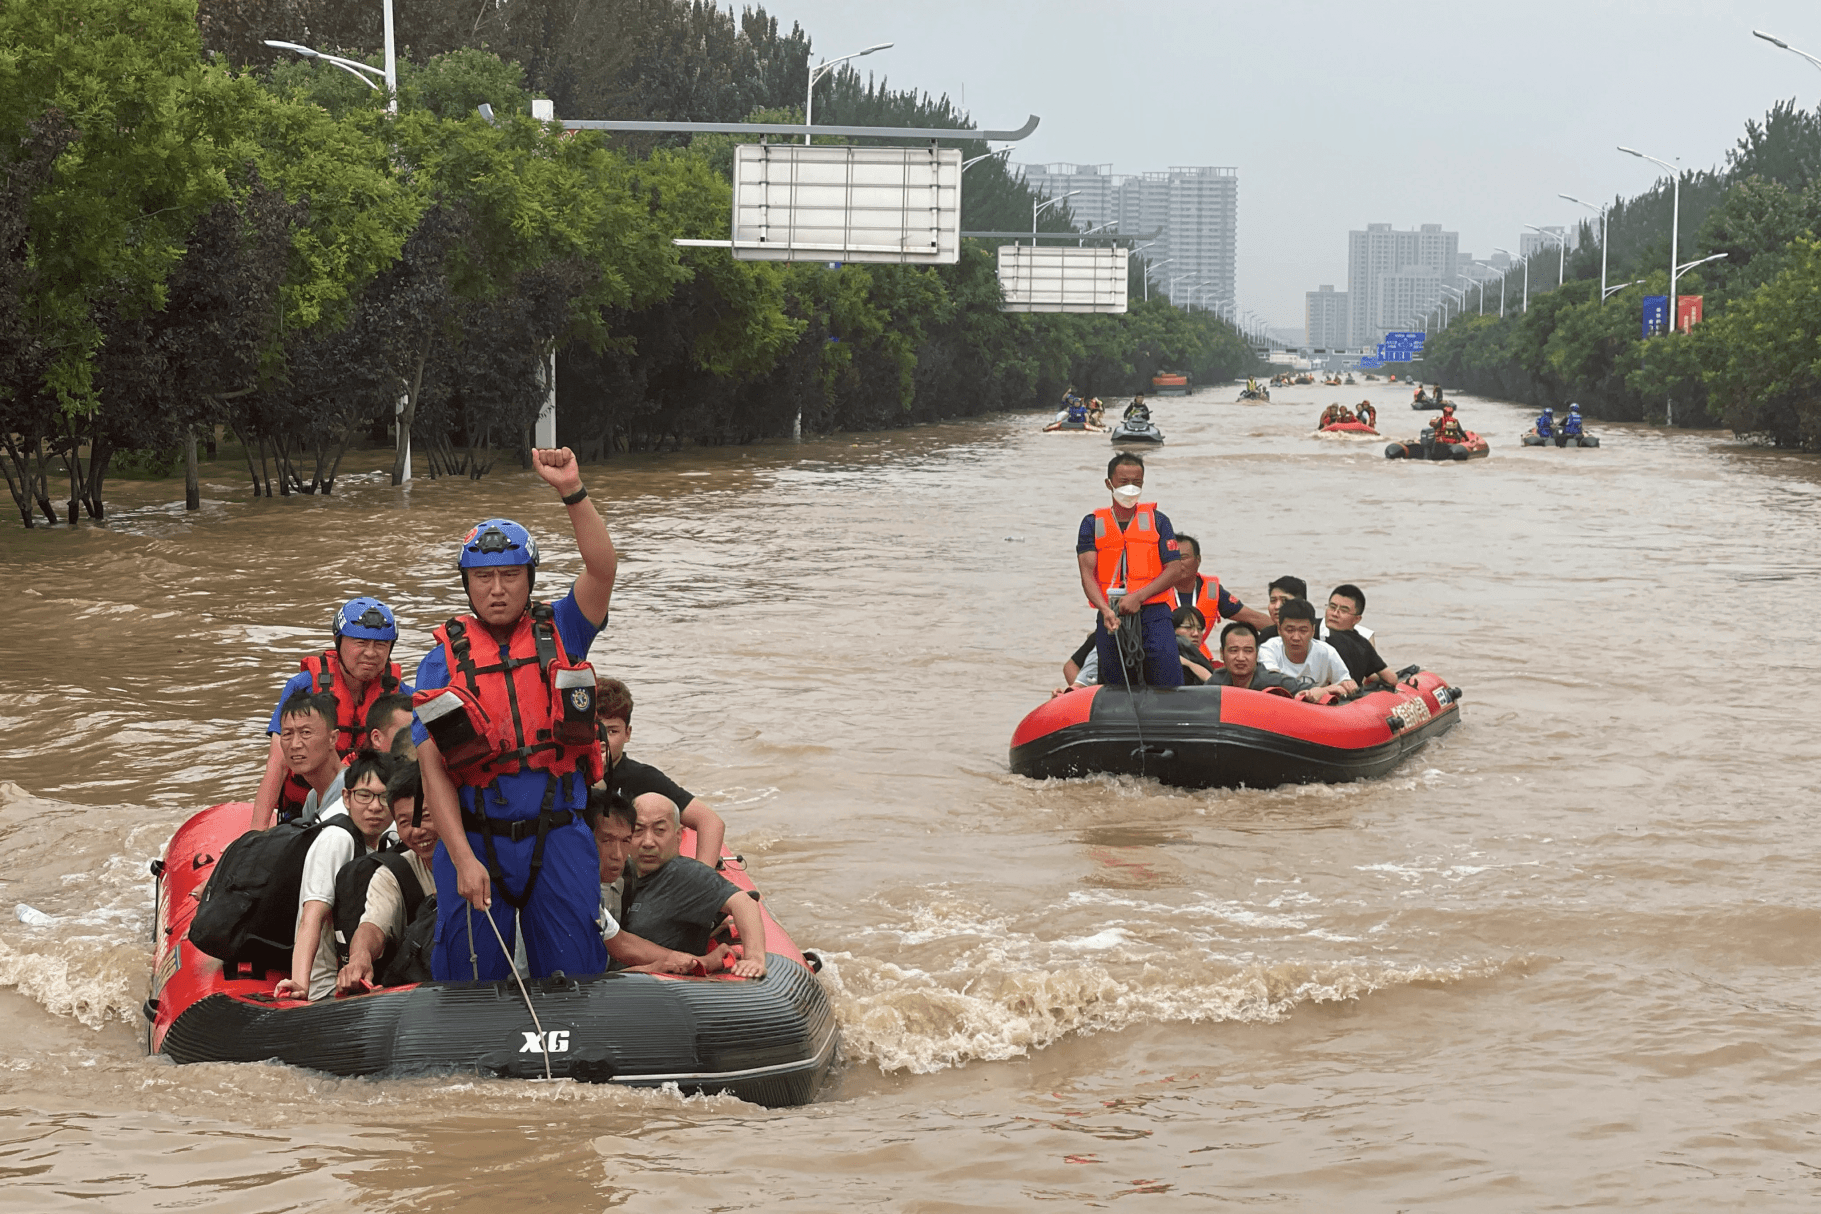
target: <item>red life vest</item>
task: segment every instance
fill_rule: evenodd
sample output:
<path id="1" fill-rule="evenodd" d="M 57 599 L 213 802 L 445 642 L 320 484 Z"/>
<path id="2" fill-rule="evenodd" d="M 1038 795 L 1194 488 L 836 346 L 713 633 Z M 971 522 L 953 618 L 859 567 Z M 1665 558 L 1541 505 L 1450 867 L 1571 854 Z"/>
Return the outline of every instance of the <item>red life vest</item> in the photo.
<path id="1" fill-rule="evenodd" d="M 558 777 L 582 769 L 591 784 L 603 778 L 601 754 L 596 737 L 594 670 L 589 664 L 570 661 L 548 605 L 534 603 L 515 625 L 502 660 L 493 634 L 475 616 L 456 616 L 435 630 L 451 675 L 446 688 L 421 689 L 414 696 L 419 718 L 438 745 L 452 777 L 461 785 L 484 788 L 500 776 L 533 769 Z M 470 648 L 478 640 L 485 654 L 478 659 Z"/>
<path id="2" fill-rule="evenodd" d="M 1164 565 L 1160 555 L 1154 503 L 1141 502 L 1135 506 L 1133 516 L 1122 530 L 1110 506 L 1094 511 L 1098 581 L 1104 593 L 1118 587 L 1134 592 L 1149 584 L 1162 574 Z M 1145 600 L 1146 605 L 1157 604 L 1174 605 L 1173 589 L 1167 589 Z"/>
<path id="3" fill-rule="evenodd" d="M 366 734 L 366 717 L 374 702 L 383 695 L 395 694 L 402 676 L 400 668 L 395 662 L 368 684 L 358 700 L 353 695 L 348 681 L 342 670 L 336 650 L 332 649 L 301 660 L 300 670 L 311 675 L 310 693 L 332 692 L 337 702 L 337 716 L 334 745 L 338 756 L 345 760 L 363 747 Z M 305 781 L 287 769 L 278 804 L 280 815 L 288 816 L 300 810 L 311 789 Z"/>

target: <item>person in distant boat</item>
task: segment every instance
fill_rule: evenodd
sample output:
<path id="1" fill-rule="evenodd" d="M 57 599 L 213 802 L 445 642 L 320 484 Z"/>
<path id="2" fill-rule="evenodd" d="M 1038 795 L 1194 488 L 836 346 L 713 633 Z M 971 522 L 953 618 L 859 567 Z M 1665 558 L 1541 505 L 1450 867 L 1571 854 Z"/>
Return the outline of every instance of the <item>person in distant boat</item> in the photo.
<path id="1" fill-rule="evenodd" d="M 1259 389 L 1255 377 L 1248 376 L 1245 387 L 1246 393 L 1257 393 Z"/>
<path id="2" fill-rule="evenodd" d="M 1258 644 L 1262 644 L 1278 635 L 1278 617 L 1283 604 L 1294 599 L 1306 599 L 1308 594 L 1306 581 L 1292 575 L 1284 575 L 1269 583 L 1267 597 L 1268 613 L 1264 624 L 1256 624 Z"/>
<path id="3" fill-rule="evenodd" d="M 1555 421 L 1553 409 L 1546 407 L 1537 417 L 1534 428 L 1534 433 L 1541 438 L 1553 438 Z"/>
<path id="4" fill-rule="evenodd" d="M 398 633 L 392 609 L 376 598 L 364 596 L 348 600 L 335 614 L 332 621 L 333 648 L 303 660 L 302 669 L 284 684 L 268 728 L 269 745 L 265 771 L 255 795 L 251 823 L 253 829 L 266 829 L 278 816 L 288 821 L 296 816 L 309 790 L 300 776 L 285 769 L 279 738 L 283 705 L 298 691 L 332 695 L 336 707 L 333 719 L 335 751 L 346 760 L 364 744 L 366 716 L 379 696 L 411 691 L 391 657 Z"/>
<path id="5" fill-rule="evenodd" d="M 1580 438 L 1583 434 L 1583 420 L 1577 403 L 1571 403 L 1562 426 L 1562 434 L 1566 437 Z"/>
<path id="6" fill-rule="evenodd" d="M 621 680 L 603 677 L 596 680 L 599 730 L 607 775 L 603 786 L 622 794 L 631 805 L 643 794 L 655 792 L 665 795 L 679 807 L 682 826 L 697 833 L 696 859 L 712 867 L 719 867 L 726 830 L 724 821 L 709 804 L 685 790 L 657 767 L 624 757 L 624 751 L 631 738 L 630 720 L 634 705 L 629 689 Z"/>
<path id="7" fill-rule="evenodd" d="M 1463 426 L 1455 416 L 1455 406 L 1451 403 L 1445 403 L 1439 416 L 1431 420 L 1430 425 L 1434 435 L 1435 441 L 1445 443 L 1460 443 L 1466 441 L 1466 433 Z"/>
<path id="8" fill-rule="evenodd" d="M 415 757 L 410 741 L 410 727 L 413 717 L 412 698 L 405 694 L 394 694 L 379 697 L 368 711 L 365 722 L 364 749 L 384 753 L 405 752 L 398 756 L 408 759 Z"/>
<path id="9" fill-rule="evenodd" d="M 1376 408 L 1367 400 L 1362 400 L 1355 410 L 1356 419 L 1370 427 L 1376 428 Z"/>
<path id="10" fill-rule="evenodd" d="M 396 839 L 386 785 L 394 769 L 390 756 L 363 752 L 348 768 L 349 786 L 341 801 L 323 814 L 325 823 L 307 850 L 301 876 L 290 976 L 279 983 L 274 992 L 278 998 L 320 1000 L 334 993 L 340 968 L 332 918 L 337 878 L 342 868 L 357 856 Z"/>
<path id="11" fill-rule="evenodd" d="M 1418 383 L 1413 394 L 1413 403 L 1417 404 L 1428 403 L 1430 399 L 1427 395 L 1424 384 Z"/>
<path id="12" fill-rule="evenodd" d="M 1104 420 L 1104 406 L 1100 399 L 1096 397 L 1088 401 L 1088 412 L 1087 419 L 1090 425 L 1097 427 L 1103 426 Z"/>
<path id="13" fill-rule="evenodd" d="M 1149 421 L 1151 417 L 1150 409 L 1146 403 L 1144 394 L 1138 393 L 1126 408 L 1123 415 L 1124 419 L 1130 421 Z"/>
<path id="14" fill-rule="evenodd" d="M 1112 504 L 1085 515 L 1078 530 L 1077 551 L 1081 587 L 1098 615 L 1096 639 L 1101 683 L 1129 686 L 1130 681 L 1120 655 L 1118 636 L 1123 627 L 1138 637 L 1144 653 L 1141 681 L 1155 687 L 1181 686 L 1181 672 L 1170 615 L 1175 605 L 1173 591 L 1181 578 L 1180 547 L 1169 519 L 1151 502 L 1142 502 L 1145 462 L 1135 454 L 1123 452 L 1109 460 L 1105 485 L 1112 495 Z"/>
<path id="15" fill-rule="evenodd" d="M 1171 618 L 1176 637 L 1178 653 L 1183 673 L 1183 686 L 1199 686 L 1206 682 L 1213 672 L 1214 665 L 1201 651 L 1202 639 L 1208 628 L 1200 611 L 1191 605 L 1175 609 Z"/>
<path id="16" fill-rule="evenodd" d="M 1358 586 L 1348 583 L 1335 587 L 1327 603 L 1321 637 L 1341 655 L 1353 680 L 1362 687 L 1375 681 L 1387 687 L 1395 687 L 1397 683 L 1395 674 L 1377 651 L 1369 635 L 1358 630 L 1365 610 L 1366 595 Z"/>
<path id="17" fill-rule="evenodd" d="M 1316 612 L 1306 599 L 1295 599 L 1283 604 L 1278 613 L 1279 635 L 1259 647 L 1259 662 L 1269 670 L 1302 680 L 1298 699 L 1322 700 L 1334 689 L 1347 696 L 1359 690 L 1342 657 L 1331 645 L 1315 638 Z"/>
<path id="18" fill-rule="evenodd" d="M 694 955 L 708 954 L 722 914 L 730 916 L 738 933 L 742 956 L 731 969 L 740 978 L 762 978 L 767 970 L 767 956 L 763 920 L 758 904 L 749 894 L 694 858 L 680 856 L 682 826 L 677 806 L 662 794 L 648 794 L 638 799 L 632 848 L 638 879 L 625 908 L 624 929 L 663 949 Z"/>
<path id="19" fill-rule="evenodd" d="M 1222 620 L 1239 619 L 1261 627 L 1271 622 L 1269 615 L 1247 606 L 1224 587 L 1217 576 L 1202 573 L 1202 547 L 1195 537 L 1179 533 L 1177 540 L 1181 557 L 1181 572 L 1173 593 L 1175 607 L 1194 606 L 1204 619 L 1203 636 L 1198 639 L 1202 654 L 1210 664 L 1218 660 L 1208 645 L 1209 636 Z"/>
<path id="20" fill-rule="evenodd" d="M 1222 668 L 1215 671 L 1207 681 L 1207 685 L 1263 691 L 1275 688 L 1293 694 L 1300 689 L 1296 680 L 1259 667 L 1257 632 L 1251 625 L 1241 621 L 1235 621 L 1223 627 L 1219 639 Z"/>

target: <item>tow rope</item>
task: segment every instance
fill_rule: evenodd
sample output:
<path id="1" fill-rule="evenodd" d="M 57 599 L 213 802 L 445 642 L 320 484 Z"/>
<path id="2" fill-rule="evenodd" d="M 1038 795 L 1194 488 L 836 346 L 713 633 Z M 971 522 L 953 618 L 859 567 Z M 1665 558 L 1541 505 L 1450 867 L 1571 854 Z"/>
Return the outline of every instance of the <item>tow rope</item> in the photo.
<path id="1" fill-rule="evenodd" d="M 512 950 L 507 948 L 497 924 L 493 919 L 490 912 L 483 912 L 484 919 L 490 924 L 514 977 L 538 1035 L 540 1046 L 539 1052 L 543 1062 L 546 1080 L 554 1081 L 549 1060 L 548 1039 L 545 1035 L 538 1017 L 522 978 L 518 971 Z"/>

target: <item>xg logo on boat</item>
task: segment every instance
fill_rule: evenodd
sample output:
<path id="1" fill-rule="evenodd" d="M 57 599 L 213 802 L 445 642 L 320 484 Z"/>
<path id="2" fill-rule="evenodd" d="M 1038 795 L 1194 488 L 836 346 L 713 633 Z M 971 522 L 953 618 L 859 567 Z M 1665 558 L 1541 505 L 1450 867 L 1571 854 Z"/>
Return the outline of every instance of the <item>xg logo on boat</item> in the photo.
<path id="1" fill-rule="evenodd" d="M 518 1052 L 523 1053 L 551 1053 L 568 1052 L 570 1032 L 562 1030 L 553 1030 L 541 1034 L 531 1031 L 522 1031 L 523 1043 Z"/>

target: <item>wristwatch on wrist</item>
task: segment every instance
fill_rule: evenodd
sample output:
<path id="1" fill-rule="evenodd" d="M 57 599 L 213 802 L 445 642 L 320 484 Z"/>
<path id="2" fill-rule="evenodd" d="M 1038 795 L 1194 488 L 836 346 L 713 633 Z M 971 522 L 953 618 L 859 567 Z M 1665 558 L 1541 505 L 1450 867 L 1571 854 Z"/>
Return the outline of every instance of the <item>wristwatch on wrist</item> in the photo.
<path id="1" fill-rule="evenodd" d="M 561 498 L 562 503 L 567 506 L 573 505 L 578 503 L 585 499 L 588 495 L 588 491 L 585 486 L 581 486 L 573 494 L 566 495 Z"/>

